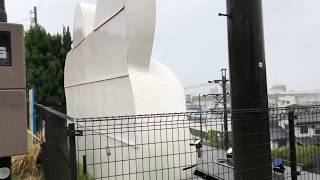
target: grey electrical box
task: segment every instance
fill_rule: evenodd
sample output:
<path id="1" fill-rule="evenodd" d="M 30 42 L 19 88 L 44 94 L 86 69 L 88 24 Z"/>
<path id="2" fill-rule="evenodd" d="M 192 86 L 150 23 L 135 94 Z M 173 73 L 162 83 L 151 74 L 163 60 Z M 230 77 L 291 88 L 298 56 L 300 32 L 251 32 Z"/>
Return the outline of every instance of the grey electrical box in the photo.
<path id="1" fill-rule="evenodd" d="M 25 53 L 24 50 L 24 30 L 22 25 L 6 23 L 0 23 L 0 157 L 4 157 L 23 154 L 27 152 L 27 112 L 26 89 Z"/>

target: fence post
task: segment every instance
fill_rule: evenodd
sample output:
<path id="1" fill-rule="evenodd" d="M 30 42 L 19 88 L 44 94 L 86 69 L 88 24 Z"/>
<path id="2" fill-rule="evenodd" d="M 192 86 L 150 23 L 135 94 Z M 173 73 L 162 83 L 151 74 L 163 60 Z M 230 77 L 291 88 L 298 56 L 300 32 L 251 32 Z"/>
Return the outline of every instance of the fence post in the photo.
<path id="1" fill-rule="evenodd" d="M 295 118 L 294 111 L 290 111 L 288 115 L 289 125 L 289 145 L 290 151 L 290 162 L 291 174 L 292 180 L 297 180 L 297 163 L 296 150 L 295 127 L 294 120 Z"/>
<path id="2" fill-rule="evenodd" d="M 83 175 L 87 176 L 85 175 L 87 175 L 87 164 L 86 155 L 83 155 L 83 173 L 82 171 Z"/>
<path id="3" fill-rule="evenodd" d="M 50 129 L 48 133 L 48 127 L 47 129 L 48 124 L 50 125 L 48 114 L 43 108 L 44 107 L 38 107 L 40 111 L 39 116 L 39 120 L 42 121 L 42 119 L 45 123 L 45 128 L 44 126 L 45 131 L 44 140 L 45 140 L 43 146 L 43 151 L 45 158 L 43 163 L 44 175 L 46 180 L 48 179 L 49 180 L 50 178 L 50 171 L 49 154 L 48 145 L 50 143 L 46 141 L 49 140 L 50 142 L 50 138 L 48 138 L 48 134 L 50 133 Z"/>
<path id="4" fill-rule="evenodd" d="M 68 126 L 69 134 L 69 142 L 70 156 L 71 172 L 71 180 L 77 180 L 77 167 L 76 150 L 76 142 L 75 137 L 76 139 L 75 130 L 75 125 L 74 123 L 70 123 Z"/>

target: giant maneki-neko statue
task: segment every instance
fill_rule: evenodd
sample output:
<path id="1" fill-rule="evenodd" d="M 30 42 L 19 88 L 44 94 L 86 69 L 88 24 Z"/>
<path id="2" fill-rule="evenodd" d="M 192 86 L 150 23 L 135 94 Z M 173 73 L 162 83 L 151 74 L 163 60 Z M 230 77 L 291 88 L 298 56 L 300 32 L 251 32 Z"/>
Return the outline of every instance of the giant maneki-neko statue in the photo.
<path id="1" fill-rule="evenodd" d="M 67 105 L 67 114 L 74 118 L 88 118 L 148 114 L 180 112 L 186 112 L 185 96 L 183 87 L 174 74 L 166 67 L 151 57 L 155 31 L 156 9 L 156 0 L 97 0 L 96 5 L 86 4 L 78 4 L 75 12 L 73 30 L 73 47 L 67 56 L 65 68 L 65 90 Z M 190 146 L 191 138 L 188 128 L 165 131 L 163 127 L 159 131 L 149 129 L 145 131 L 134 126 L 129 126 L 133 130 L 122 134 L 110 133 L 112 129 L 96 130 L 98 134 L 105 134 L 98 136 L 87 137 L 86 140 L 78 138 L 78 148 L 94 149 L 103 148 L 106 152 L 94 151 L 86 153 L 87 163 L 92 161 L 96 163 L 89 169 L 89 173 L 97 178 L 116 179 L 184 179 L 192 175 L 192 169 L 182 171 L 183 167 L 192 166 L 196 161 L 195 148 Z M 160 138 L 167 137 L 177 138 L 180 133 L 180 139 L 170 139 L 170 143 L 157 143 Z M 102 123 L 114 124 L 114 128 L 119 120 L 113 119 Z M 149 144 L 148 151 L 144 149 L 142 143 Z M 135 123 L 140 120 L 135 118 L 134 122 L 128 120 L 128 123 Z M 78 157 L 84 156 L 79 151 Z M 188 140 L 182 142 L 181 137 Z M 155 118 L 150 121 L 159 121 Z M 147 174 L 138 172 L 149 172 Z"/>

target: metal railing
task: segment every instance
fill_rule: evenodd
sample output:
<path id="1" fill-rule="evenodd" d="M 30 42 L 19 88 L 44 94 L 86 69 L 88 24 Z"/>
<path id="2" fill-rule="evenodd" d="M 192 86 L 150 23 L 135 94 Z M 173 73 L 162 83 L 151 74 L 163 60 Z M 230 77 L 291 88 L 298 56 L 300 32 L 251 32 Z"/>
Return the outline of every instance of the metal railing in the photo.
<path id="1" fill-rule="evenodd" d="M 42 124 L 45 143 L 43 147 L 45 154 L 44 171 L 46 179 L 102 179 L 141 180 L 202 179 L 220 179 L 233 180 L 235 171 L 234 166 L 234 157 L 231 149 L 234 144 L 231 120 L 232 116 L 238 116 L 237 120 L 255 120 L 257 128 L 267 125 L 260 120 L 269 118 L 269 129 L 264 127 L 265 131 L 257 131 L 253 134 L 240 134 L 244 136 L 259 137 L 259 135 L 268 133 L 271 139 L 267 144 L 261 143 L 253 144 L 253 147 L 268 146 L 272 151 L 261 154 L 256 158 L 270 158 L 270 163 L 264 165 L 272 167 L 272 177 L 265 177 L 265 179 L 305 179 L 320 180 L 320 110 L 319 106 L 266 109 L 256 109 L 225 112 L 221 109 L 205 112 L 156 114 L 144 115 L 75 119 L 38 104 L 37 108 L 38 118 Z M 248 169 L 248 172 L 259 171 L 259 167 Z M 227 113 L 227 124 L 223 119 Z M 252 146 L 247 152 L 252 151 Z M 251 152 L 251 157 L 256 155 Z M 225 129 L 230 130 L 225 133 Z"/>
<path id="2" fill-rule="evenodd" d="M 244 121 L 248 118 L 255 118 L 257 124 L 261 123 L 261 113 L 267 112 L 265 118 L 269 118 L 269 127 L 267 131 L 250 135 L 259 137 L 259 134 L 270 133 L 270 142 L 266 144 L 255 144 L 255 146 L 271 146 L 271 153 L 260 154 L 261 158 L 270 158 L 270 164 L 265 164 L 273 168 L 272 177 L 266 177 L 265 179 L 320 179 L 319 170 L 319 136 L 316 129 L 320 127 L 320 107 L 310 107 L 282 108 L 263 110 L 259 109 L 228 112 L 217 110 L 207 112 L 160 114 L 79 119 L 75 119 L 75 128 L 83 134 L 77 138 L 77 156 L 79 168 L 78 176 L 82 176 L 88 179 L 128 179 L 132 180 L 151 179 L 233 179 L 234 173 L 233 162 L 231 150 L 232 145 L 231 116 L 245 114 Z M 228 123 L 224 122 L 223 114 L 228 113 Z M 224 132 L 226 125 L 230 132 Z M 225 136 L 230 137 L 226 143 Z M 262 122 L 260 126 L 266 126 Z"/>
<path id="3" fill-rule="evenodd" d="M 37 116 L 37 120 L 39 127 L 39 131 L 42 136 L 44 142 L 42 145 L 42 150 L 44 155 L 43 166 L 44 178 L 47 180 L 67 179 L 71 179 L 75 180 L 77 172 L 75 137 L 76 133 L 72 128 L 74 126 L 72 118 L 62 113 L 56 111 L 52 109 L 39 104 L 37 104 L 36 107 Z"/>

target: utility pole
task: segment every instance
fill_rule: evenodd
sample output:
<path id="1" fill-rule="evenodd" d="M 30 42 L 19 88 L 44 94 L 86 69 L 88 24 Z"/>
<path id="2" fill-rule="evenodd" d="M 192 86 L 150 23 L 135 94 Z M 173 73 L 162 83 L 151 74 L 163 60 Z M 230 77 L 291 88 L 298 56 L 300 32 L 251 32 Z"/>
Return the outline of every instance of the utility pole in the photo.
<path id="1" fill-rule="evenodd" d="M 228 125 L 228 118 L 227 101 L 227 92 L 226 87 L 228 79 L 227 81 L 226 76 L 226 69 L 223 69 L 221 70 L 222 74 L 222 81 L 223 97 L 223 104 L 224 112 L 223 110 L 224 120 L 224 137 L 225 145 L 225 149 L 228 149 L 229 147 L 229 142 Z"/>
<path id="2" fill-rule="evenodd" d="M 38 7 L 34 6 L 33 11 L 30 12 L 31 16 L 32 14 L 31 21 L 36 27 L 38 24 L 38 15 L 37 8 Z"/>
<path id="3" fill-rule="evenodd" d="M 214 96 L 218 102 L 219 103 L 221 103 L 222 100 L 223 110 L 224 128 L 224 145 L 225 149 L 228 149 L 229 147 L 229 142 L 228 125 L 228 109 L 227 102 L 228 104 L 227 95 L 228 97 L 227 90 L 227 82 L 229 81 L 226 76 L 227 69 L 221 69 L 221 76 L 222 74 L 221 80 L 207 81 L 210 83 L 218 83 L 222 88 L 222 94 L 208 94 Z M 219 96 L 222 95 L 222 99 L 218 100 L 217 97 Z"/>
<path id="4" fill-rule="evenodd" d="M 0 22 L 7 22 L 7 14 L 5 8 L 5 1 L 4 0 L 0 0 Z"/>
<path id="5" fill-rule="evenodd" d="M 270 136 L 268 110 L 268 101 L 264 43 L 263 21 L 262 14 L 262 0 L 227 0 L 227 14 L 225 15 L 228 20 L 229 59 L 232 105 L 232 121 L 233 143 L 234 179 L 239 180 L 272 179 L 271 153 L 270 142 Z M 246 109 L 257 109 L 248 111 Z"/>

